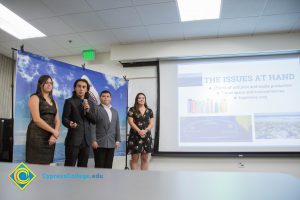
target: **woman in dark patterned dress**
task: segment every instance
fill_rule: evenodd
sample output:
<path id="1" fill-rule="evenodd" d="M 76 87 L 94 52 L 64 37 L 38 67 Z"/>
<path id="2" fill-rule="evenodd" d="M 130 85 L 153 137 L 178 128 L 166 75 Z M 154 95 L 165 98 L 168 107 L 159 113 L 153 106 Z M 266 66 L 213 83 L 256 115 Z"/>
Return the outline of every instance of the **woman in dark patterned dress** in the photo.
<path id="1" fill-rule="evenodd" d="M 53 83 L 52 78 L 48 75 L 44 75 L 39 78 L 36 91 L 30 98 L 28 104 L 31 113 L 32 119 L 29 125 L 28 124 L 26 143 L 26 162 L 36 164 L 49 164 L 53 162 L 54 152 L 55 148 L 55 144 L 57 140 L 59 135 L 59 131 L 60 123 L 58 109 L 57 105 L 52 96 Z"/>
<path id="2" fill-rule="evenodd" d="M 148 170 L 148 155 L 151 151 L 152 143 L 151 130 L 153 127 L 154 122 L 154 118 L 152 110 L 147 106 L 145 93 L 138 93 L 135 98 L 135 102 L 134 107 L 131 107 L 128 112 L 128 122 L 131 127 L 129 136 L 128 141 L 128 149 L 131 154 L 131 158 L 130 165 L 132 170 L 138 169 L 138 161 L 141 154 L 141 170 Z"/>

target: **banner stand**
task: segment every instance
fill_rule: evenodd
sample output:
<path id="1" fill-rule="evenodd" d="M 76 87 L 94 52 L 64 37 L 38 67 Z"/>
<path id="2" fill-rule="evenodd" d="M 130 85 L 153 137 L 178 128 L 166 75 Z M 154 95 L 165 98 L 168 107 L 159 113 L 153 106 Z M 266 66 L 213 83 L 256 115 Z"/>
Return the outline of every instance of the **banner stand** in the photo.
<path id="1" fill-rule="evenodd" d="M 126 97 L 127 104 L 126 107 L 126 114 L 125 112 L 126 118 L 126 124 L 125 139 L 125 165 L 124 169 L 127 170 L 129 170 L 129 168 L 127 164 L 128 156 L 127 158 L 128 154 L 128 118 L 127 114 L 129 106 L 128 108 L 128 90 L 127 88 Z M 127 83 L 127 85 L 129 85 L 129 81 L 126 77 L 126 75 L 122 77 L 124 78 L 124 79 Z"/>

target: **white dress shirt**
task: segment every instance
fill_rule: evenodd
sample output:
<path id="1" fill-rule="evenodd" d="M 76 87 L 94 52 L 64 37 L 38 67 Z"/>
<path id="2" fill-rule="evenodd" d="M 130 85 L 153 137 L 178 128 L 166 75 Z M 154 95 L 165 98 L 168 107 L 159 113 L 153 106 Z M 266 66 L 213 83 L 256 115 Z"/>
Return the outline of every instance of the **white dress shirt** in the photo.
<path id="1" fill-rule="evenodd" d="M 110 109 L 112 106 L 111 105 L 107 106 L 103 104 L 102 105 L 106 111 L 108 115 L 110 123 L 112 119 L 112 113 Z"/>

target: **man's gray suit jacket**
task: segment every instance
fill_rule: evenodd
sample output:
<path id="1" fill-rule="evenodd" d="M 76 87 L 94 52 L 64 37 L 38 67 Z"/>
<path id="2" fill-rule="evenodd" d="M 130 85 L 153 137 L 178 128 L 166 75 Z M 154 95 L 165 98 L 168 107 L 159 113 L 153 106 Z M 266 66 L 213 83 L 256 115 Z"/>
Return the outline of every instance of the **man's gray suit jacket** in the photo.
<path id="1" fill-rule="evenodd" d="M 96 123 L 95 128 L 92 132 L 92 140 L 97 142 L 100 148 L 114 148 L 116 141 L 121 142 L 120 136 L 120 132 L 119 119 L 118 113 L 115 109 L 111 107 L 110 109 L 112 113 L 112 119 L 110 123 L 108 115 L 102 104 L 101 103 L 98 107 L 97 105 L 95 110 L 96 116 Z"/>

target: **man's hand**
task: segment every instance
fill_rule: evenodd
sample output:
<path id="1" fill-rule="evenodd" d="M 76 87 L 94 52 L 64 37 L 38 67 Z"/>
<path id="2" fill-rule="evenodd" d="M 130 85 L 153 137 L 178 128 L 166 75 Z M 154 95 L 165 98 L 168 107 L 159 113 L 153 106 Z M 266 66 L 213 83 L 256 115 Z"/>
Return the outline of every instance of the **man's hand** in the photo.
<path id="1" fill-rule="evenodd" d="M 77 128 L 78 124 L 76 122 L 70 121 L 70 127 L 73 128 Z"/>
<path id="2" fill-rule="evenodd" d="M 95 141 L 93 141 L 91 145 L 93 149 L 95 149 L 99 148 L 99 146 L 97 142 Z"/>
<path id="3" fill-rule="evenodd" d="M 89 106 L 88 101 L 85 101 L 83 104 L 84 111 L 85 109 L 88 113 L 90 109 L 90 104 Z"/>

